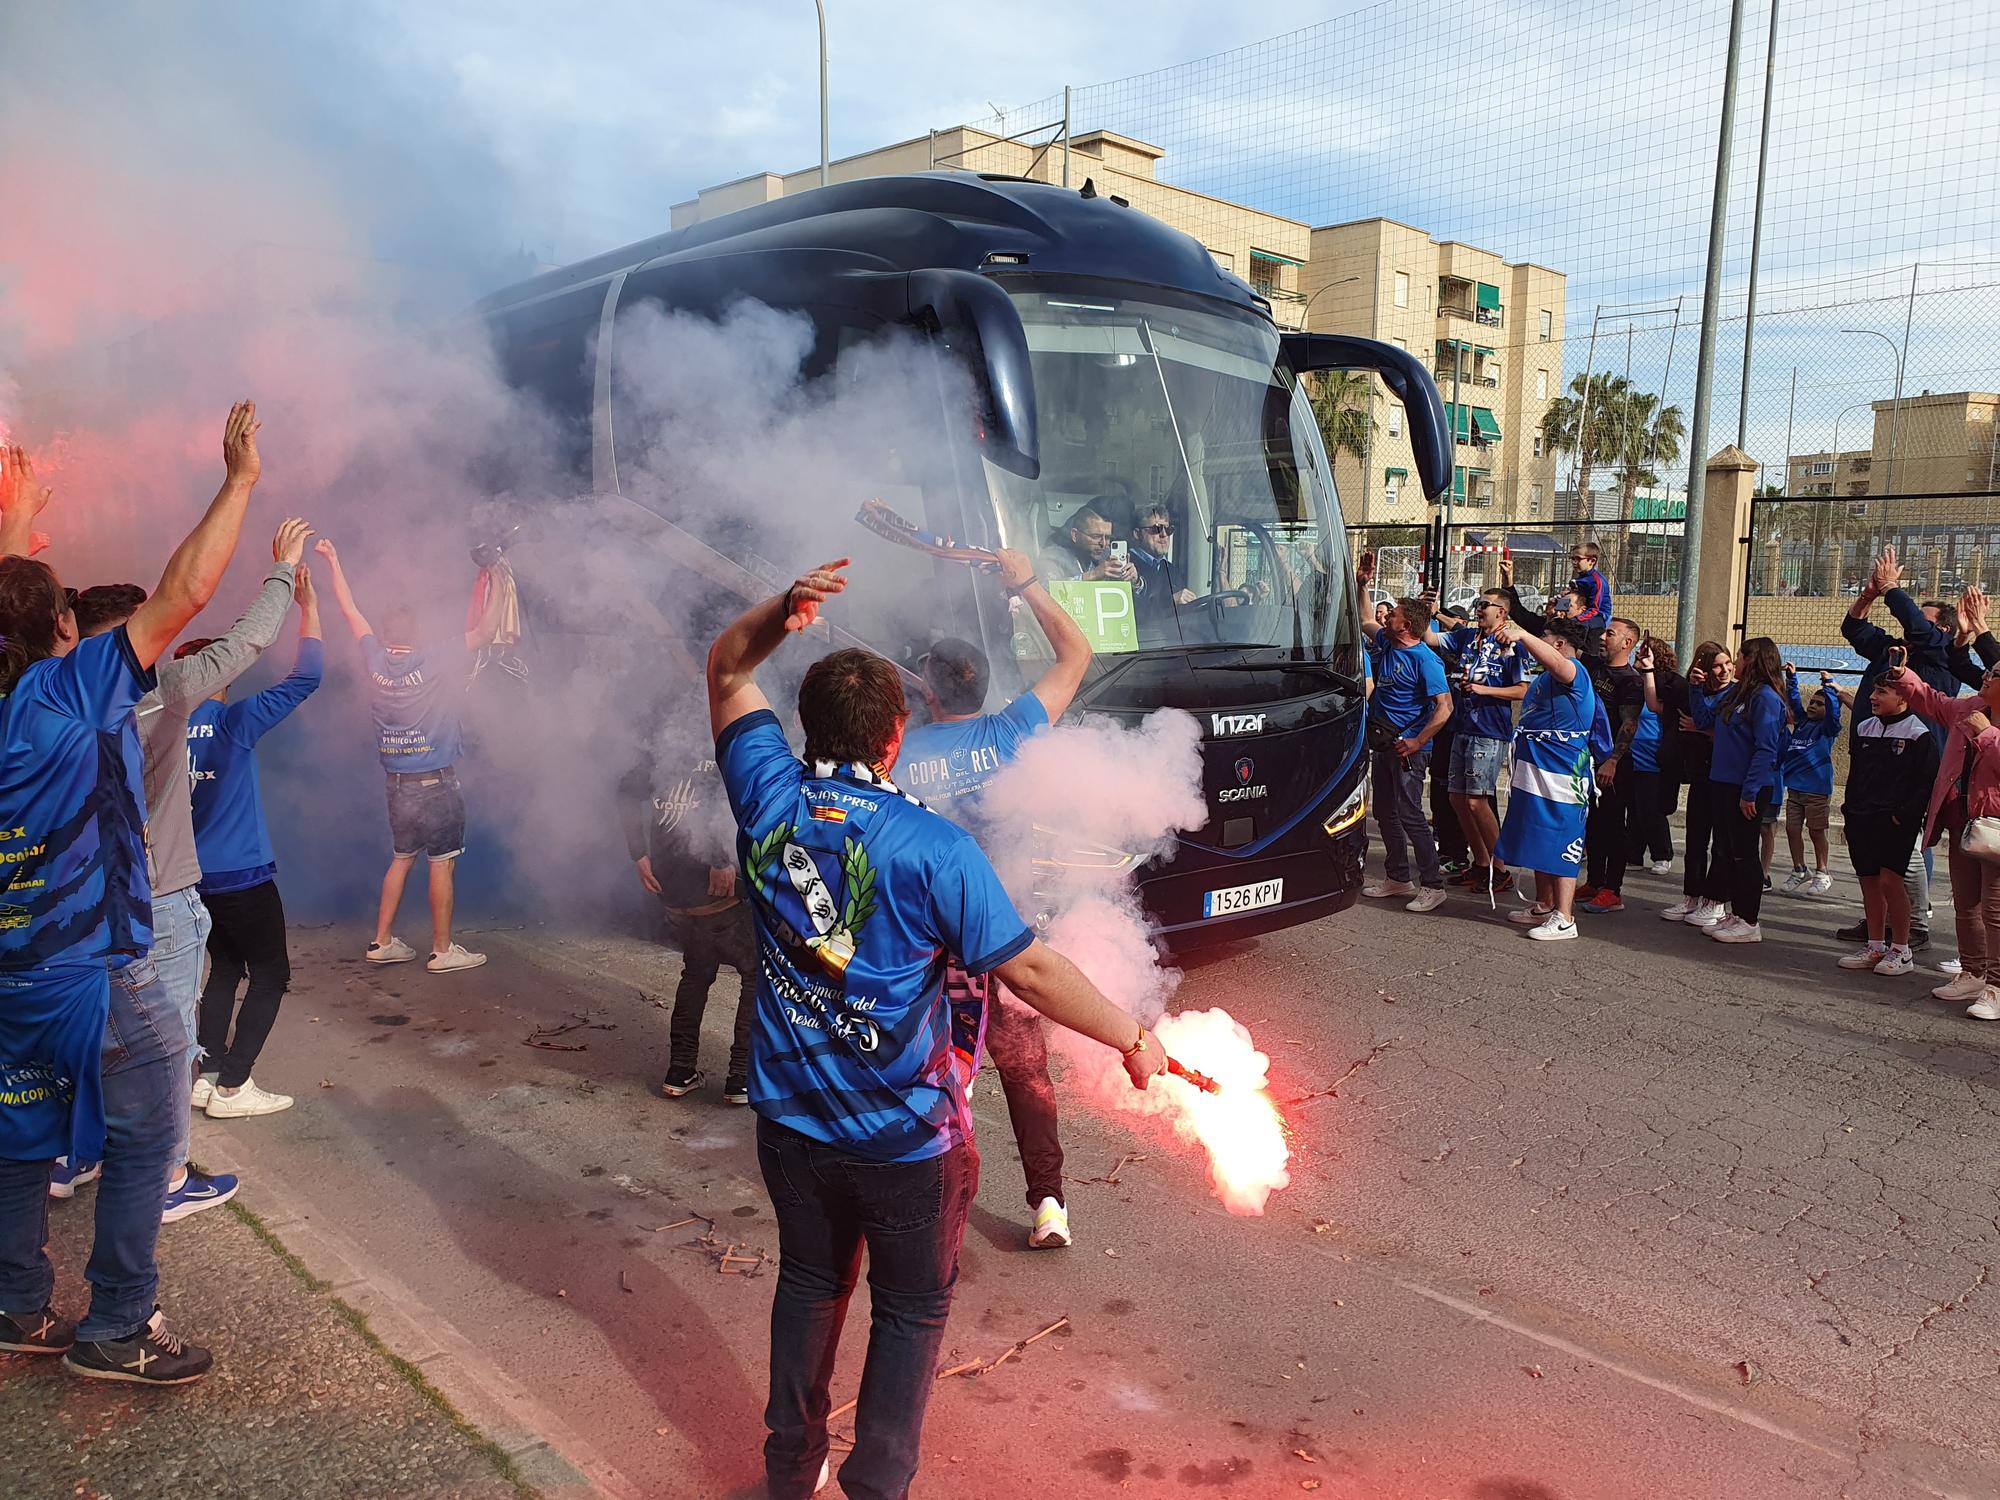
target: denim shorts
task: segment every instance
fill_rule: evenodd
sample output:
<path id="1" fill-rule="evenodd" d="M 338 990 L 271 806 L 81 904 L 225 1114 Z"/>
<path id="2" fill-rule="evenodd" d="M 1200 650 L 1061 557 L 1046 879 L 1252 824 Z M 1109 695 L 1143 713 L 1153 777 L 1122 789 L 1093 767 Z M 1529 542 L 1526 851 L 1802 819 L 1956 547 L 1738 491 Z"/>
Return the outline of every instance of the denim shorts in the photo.
<path id="1" fill-rule="evenodd" d="M 463 852 L 466 820 L 463 797 L 454 769 L 448 768 L 438 772 L 415 775 L 390 775 L 387 785 L 387 807 L 392 836 L 392 850 L 397 858 L 412 858 L 421 853 L 436 863 L 454 858 Z"/>
<path id="2" fill-rule="evenodd" d="M 1486 737 L 1461 734 L 1454 739 L 1447 776 L 1447 792 L 1485 797 L 1497 795 L 1500 771 L 1509 747 L 1508 741 Z"/>

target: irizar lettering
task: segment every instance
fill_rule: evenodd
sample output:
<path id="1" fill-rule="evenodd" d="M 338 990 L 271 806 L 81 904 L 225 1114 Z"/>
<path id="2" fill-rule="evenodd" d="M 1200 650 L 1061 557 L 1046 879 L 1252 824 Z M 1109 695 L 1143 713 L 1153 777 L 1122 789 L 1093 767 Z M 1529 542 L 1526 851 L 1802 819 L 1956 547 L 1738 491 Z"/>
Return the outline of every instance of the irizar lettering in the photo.
<path id="1" fill-rule="evenodd" d="M 1266 714 L 1260 712 L 1252 714 L 1233 714 L 1211 713 L 1211 732 L 1219 737 L 1262 732 L 1266 722 Z"/>

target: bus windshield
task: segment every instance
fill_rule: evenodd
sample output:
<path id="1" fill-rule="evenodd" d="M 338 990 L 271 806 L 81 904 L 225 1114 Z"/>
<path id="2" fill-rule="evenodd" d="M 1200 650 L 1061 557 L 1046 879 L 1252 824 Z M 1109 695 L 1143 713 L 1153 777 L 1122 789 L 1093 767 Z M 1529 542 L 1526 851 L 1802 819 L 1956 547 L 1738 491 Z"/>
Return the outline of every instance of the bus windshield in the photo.
<path id="1" fill-rule="evenodd" d="M 1249 647 L 1252 660 L 1330 662 L 1355 672 L 1350 573 L 1336 491 L 1307 396 L 1280 357 L 1278 331 L 1261 319 L 1129 296 L 1043 286 L 1009 290 L 1023 320 L 1032 362 L 1041 441 L 1041 476 L 1032 482 L 985 464 L 1004 542 L 1037 558 L 1037 571 L 1091 639 L 1099 673 L 1123 654 L 1219 647 Z M 1027 611 L 1017 611 L 1015 647 L 1025 669 L 1049 652 Z"/>

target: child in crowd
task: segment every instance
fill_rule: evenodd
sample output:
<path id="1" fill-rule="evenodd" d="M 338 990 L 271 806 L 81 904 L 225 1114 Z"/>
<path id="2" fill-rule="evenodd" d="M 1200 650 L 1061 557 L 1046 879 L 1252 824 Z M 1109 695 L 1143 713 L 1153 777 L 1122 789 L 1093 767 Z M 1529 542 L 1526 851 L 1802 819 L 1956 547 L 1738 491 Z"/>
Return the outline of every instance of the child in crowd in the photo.
<path id="1" fill-rule="evenodd" d="M 1781 759 L 1781 775 L 1785 793 L 1785 826 L 1793 870 L 1781 890 L 1788 895 L 1822 895 L 1830 891 L 1832 882 L 1828 868 L 1830 805 L 1833 776 L 1833 748 L 1842 728 L 1839 696 L 1833 691 L 1831 674 L 1821 672 L 1821 686 L 1809 701 L 1801 701 L 1796 666 L 1786 663 L 1786 688 L 1794 722 Z M 1814 865 L 1809 871 L 1804 858 L 1805 835 L 1809 833 L 1813 847 Z"/>
<path id="2" fill-rule="evenodd" d="M 1851 860 L 1863 892 L 1867 930 L 1866 946 L 1837 960 L 1842 968 L 1897 976 L 1915 967 L 1910 946 L 1911 907 L 1904 881 L 1921 832 L 1940 757 L 1936 740 L 1922 719 L 1913 712 L 1899 675 L 1879 678 L 1870 691 L 1871 715 L 1857 725 L 1842 810 Z"/>
<path id="3" fill-rule="evenodd" d="M 1572 615 L 1593 638 L 1609 626 L 1614 610 L 1612 591 L 1607 576 L 1599 569 L 1600 549 L 1595 542 L 1585 541 L 1572 548 L 1569 557 L 1577 572 L 1569 589 L 1579 602 L 1579 607 L 1573 608 Z"/>

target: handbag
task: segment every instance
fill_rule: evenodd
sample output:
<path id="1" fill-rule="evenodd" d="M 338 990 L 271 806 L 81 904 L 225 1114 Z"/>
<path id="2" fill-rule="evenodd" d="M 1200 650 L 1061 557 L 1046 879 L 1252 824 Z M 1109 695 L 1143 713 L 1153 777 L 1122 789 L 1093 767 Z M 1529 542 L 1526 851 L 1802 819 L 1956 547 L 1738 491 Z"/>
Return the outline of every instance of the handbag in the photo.
<path id="1" fill-rule="evenodd" d="M 1962 852 L 1983 862 L 2000 863 L 2000 817 L 1985 816 L 1969 819 L 1959 837 L 1958 846 Z"/>

